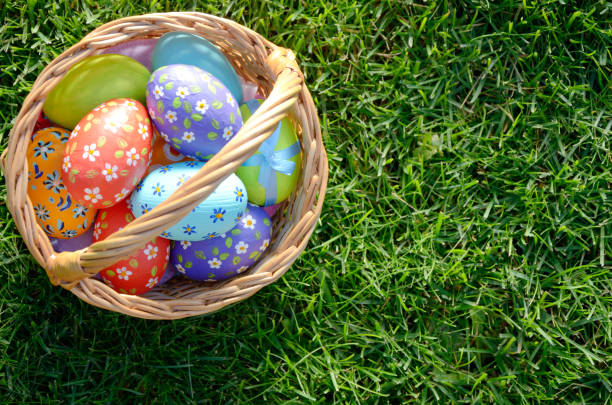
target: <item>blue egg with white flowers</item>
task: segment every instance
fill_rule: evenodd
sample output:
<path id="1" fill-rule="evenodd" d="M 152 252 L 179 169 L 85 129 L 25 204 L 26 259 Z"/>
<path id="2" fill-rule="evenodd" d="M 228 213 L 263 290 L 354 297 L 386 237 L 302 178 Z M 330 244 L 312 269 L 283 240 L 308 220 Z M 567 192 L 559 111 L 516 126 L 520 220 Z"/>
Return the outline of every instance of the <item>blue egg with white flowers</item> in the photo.
<path id="1" fill-rule="evenodd" d="M 198 205 L 179 222 L 162 233 L 162 237 L 173 240 L 192 241 L 198 241 L 215 237 L 228 231 L 235 227 L 245 213 L 248 198 L 245 186 L 235 174 L 231 174 L 228 178 L 221 182 L 212 194 Z M 136 188 L 130 197 L 130 206 L 133 214 L 137 217 L 144 215 L 169 197 L 183 184 L 200 170 L 206 163 L 197 161 L 186 161 L 160 167 L 147 175 Z"/>

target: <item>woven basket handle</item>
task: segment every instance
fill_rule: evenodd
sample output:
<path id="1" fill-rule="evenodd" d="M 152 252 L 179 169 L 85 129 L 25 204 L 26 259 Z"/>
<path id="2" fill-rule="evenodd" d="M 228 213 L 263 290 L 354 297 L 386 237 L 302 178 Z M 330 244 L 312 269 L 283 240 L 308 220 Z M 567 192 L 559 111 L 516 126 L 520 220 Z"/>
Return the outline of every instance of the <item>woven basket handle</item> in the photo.
<path id="1" fill-rule="evenodd" d="M 195 175 L 186 182 L 167 199 L 152 210 L 130 223 L 123 229 L 114 233 L 104 240 L 96 242 L 81 251 L 56 253 L 47 258 L 47 266 L 52 282 L 70 288 L 80 280 L 91 276 L 120 260 L 132 255 L 146 243 L 180 221 L 186 215 L 213 192 L 220 183 L 239 168 L 260 146 L 272 133 L 282 118 L 286 116 L 297 100 L 303 84 L 303 76 L 297 65 L 293 52 L 283 48 L 276 48 L 267 59 L 267 67 L 276 80 L 270 95 L 244 125 L 240 131 Z"/>

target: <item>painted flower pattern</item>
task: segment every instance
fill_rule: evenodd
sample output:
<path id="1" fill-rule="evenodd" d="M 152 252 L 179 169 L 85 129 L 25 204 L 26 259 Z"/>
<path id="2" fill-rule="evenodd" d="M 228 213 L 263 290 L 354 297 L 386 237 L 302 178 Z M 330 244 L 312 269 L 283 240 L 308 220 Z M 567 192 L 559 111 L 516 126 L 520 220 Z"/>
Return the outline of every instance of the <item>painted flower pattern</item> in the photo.
<path id="1" fill-rule="evenodd" d="M 223 129 L 223 133 L 222 137 L 226 140 L 229 140 L 233 135 L 233 128 L 232 126 L 228 126 Z"/>
<path id="2" fill-rule="evenodd" d="M 74 230 L 66 230 L 61 233 L 64 237 L 69 238 L 75 237 L 77 234 L 78 233 Z"/>
<path id="3" fill-rule="evenodd" d="M 183 233 L 187 235 L 190 235 L 196 233 L 196 227 L 188 224 L 187 225 L 182 227 L 184 231 Z"/>
<path id="4" fill-rule="evenodd" d="M 70 155 L 66 155 L 63 159 L 62 167 L 65 173 L 69 172 L 70 168 L 71 168 Z"/>
<path id="5" fill-rule="evenodd" d="M 206 236 L 206 238 L 210 239 L 218 236 L 219 235 L 215 232 L 211 232 L 213 233 L 208 233 Z"/>
<path id="6" fill-rule="evenodd" d="M 254 227 L 257 221 L 251 216 L 253 215 L 247 215 L 246 217 L 242 219 L 242 224 L 244 228 L 249 229 L 254 229 Z"/>
<path id="7" fill-rule="evenodd" d="M 226 101 L 229 105 L 233 107 L 235 106 L 235 102 L 233 96 L 232 97 L 231 93 L 227 93 L 226 97 Z"/>
<path id="8" fill-rule="evenodd" d="M 125 267 L 117 268 L 115 271 L 115 272 L 120 280 L 129 280 L 129 278 L 133 273 L 130 271 L 124 266 Z"/>
<path id="9" fill-rule="evenodd" d="M 247 253 L 247 252 L 249 245 L 245 243 L 242 241 L 239 242 L 239 243 L 235 245 L 235 250 L 237 254 L 243 254 Z"/>
<path id="10" fill-rule="evenodd" d="M 227 211 L 222 208 L 217 208 L 219 209 L 213 209 L 214 213 L 209 217 L 213 219 L 213 223 L 215 223 L 218 221 L 224 221 L 224 219 L 223 217 L 226 212 Z"/>
<path id="11" fill-rule="evenodd" d="M 192 132 L 184 132 L 182 139 L 186 142 L 189 143 L 193 142 L 195 140 L 194 133 Z"/>
<path id="12" fill-rule="evenodd" d="M 141 135 L 143 140 L 146 140 L 149 135 L 148 129 L 145 124 L 144 126 L 142 123 L 138 123 L 139 127 L 138 129 L 138 133 Z"/>
<path id="13" fill-rule="evenodd" d="M 179 263 L 178 265 L 177 263 L 175 267 L 178 272 L 182 274 L 185 274 L 186 270 L 185 269 L 182 265 L 182 264 Z"/>
<path id="14" fill-rule="evenodd" d="M 210 260 L 208 260 L 208 263 L 211 269 L 217 269 L 221 266 L 222 262 L 217 258 L 215 257 Z"/>
<path id="15" fill-rule="evenodd" d="M 108 118 L 105 120 L 105 124 L 104 129 L 108 130 L 114 134 L 116 134 L 118 129 L 120 128 L 121 124 L 117 119 L 112 118 Z"/>
<path id="16" fill-rule="evenodd" d="M 96 149 L 96 144 L 92 144 L 88 145 L 84 145 L 84 152 L 82 156 L 83 159 L 88 160 L 91 162 L 95 162 L 96 158 L 100 156 L 100 152 Z"/>
<path id="17" fill-rule="evenodd" d="M 135 148 L 131 148 L 130 150 L 126 151 L 127 162 L 126 162 L 128 166 L 136 166 L 140 160 L 140 156 L 137 152 Z"/>
<path id="18" fill-rule="evenodd" d="M 184 250 L 186 250 L 190 245 L 191 247 L 191 242 L 189 241 L 180 241 L 180 243 Z"/>
<path id="19" fill-rule="evenodd" d="M 77 124 L 73 129 L 71 132 L 69 139 L 72 139 L 77 136 L 77 135 L 80 130 L 81 129 L 79 125 Z"/>
<path id="20" fill-rule="evenodd" d="M 158 277 L 152 277 L 154 278 L 149 278 L 148 282 L 146 283 L 146 287 L 151 288 L 155 287 L 155 286 L 158 282 Z"/>
<path id="21" fill-rule="evenodd" d="M 151 260 L 157 256 L 158 251 L 158 247 L 150 244 L 149 243 L 144 251 L 144 254 L 147 255 L 147 259 L 150 260 Z"/>
<path id="22" fill-rule="evenodd" d="M 157 182 L 157 184 L 153 186 L 152 187 L 153 191 L 153 195 L 161 196 L 165 191 L 165 186 Z"/>
<path id="23" fill-rule="evenodd" d="M 99 240 L 100 236 L 102 232 L 102 230 L 100 226 L 99 227 L 100 223 L 96 223 L 96 224 L 94 228 L 93 234 L 94 240 Z"/>
<path id="24" fill-rule="evenodd" d="M 118 178 L 117 174 L 118 168 L 116 165 L 112 165 L 109 163 L 105 163 L 105 167 L 102 171 L 103 176 L 104 175 L 107 182 L 111 181 Z"/>
<path id="25" fill-rule="evenodd" d="M 126 198 L 130 191 L 129 189 L 123 188 L 120 192 L 114 195 L 115 201 L 118 202 Z"/>
<path id="26" fill-rule="evenodd" d="M 58 171 L 54 170 L 52 173 L 47 175 L 43 183 L 46 189 L 51 191 L 55 193 L 60 193 L 60 190 L 64 190 L 66 188 L 62 182 L 61 177 Z"/>
<path id="27" fill-rule="evenodd" d="M 130 100 L 126 100 L 123 105 L 129 110 L 132 111 L 137 111 L 138 109 L 138 108 L 135 101 Z"/>
<path id="28" fill-rule="evenodd" d="M 177 115 L 175 111 L 169 110 L 166 114 L 165 116 L 168 121 L 168 122 L 172 123 L 176 121 L 177 119 Z"/>
<path id="29" fill-rule="evenodd" d="M 248 266 L 241 266 L 240 268 L 236 270 L 236 273 L 239 274 L 243 272 L 248 269 Z"/>
<path id="30" fill-rule="evenodd" d="M 141 208 L 141 214 L 143 215 L 150 211 L 153 208 L 149 206 L 149 205 L 145 203 L 146 204 L 142 204 L 140 208 Z"/>
<path id="31" fill-rule="evenodd" d="M 269 239 L 265 239 L 262 243 L 261 247 L 260 248 L 261 251 L 265 251 L 269 245 L 270 240 Z"/>
<path id="32" fill-rule="evenodd" d="M 49 219 L 49 212 L 45 207 L 38 203 L 34 206 L 34 210 L 36 215 L 39 220 L 45 221 Z"/>
<path id="33" fill-rule="evenodd" d="M 55 149 L 50 146 L 52 146 L 52 142 L 50 142 L 38 141 L 37 145 L 34 149 L 34 157 L 38 157 L 40 156 L 43 160 L 47 160 L 48 158 L 48 154 L 53 152 Z"/>
<path id="34" fill-rule="evenodd" d="M 244 197 L 244 192 L 242 189 L 237 186 L 235 190 L 234 189 L 234 193 L 236 196 L 235 202 L 236 201 L 242 202 Z"/>
<path id="35" fill-rule="evenodd" d="M 157 100 L 164 96 L 164 91 L 162 86 L 156 85 L 154 89 L 154 91 L 155 99 Z"/>
<path id="36" fill-rule="evenodd" d="M 176 96 L 182 98 L 180 99 L 184 99 L 186 96 L 190 95 L 190 93 L 187 87 L 182 86 L 177 88 Z"/>
<path id="37" fill-rule="evenodd" d="M 89 201 L 94 204 L 103 199 L 103 197 L 100 193 L 100 191 L 99 187 L 92 188 L 94 189 L 86 188 L 84 189 L 85 193 L 84 200 Z"/>
<path id="38" fill-rule="evenodd" d="M 204 99 L 202 99 L 198 101 L 195 106 L 196 111 L 201 114 L 205 114 L 209 108 L 209 106 L 206 100 Z"/>
<path id="39" fill-rule="evenodd" d="M 89 210 L 89 208 L 83 205 L 77 203 L 73 209 L 72 208 L 73 216 L 74 218 L 85 217 L 87 213 Z"/>
<path id="40" fill-rule="evenodd" d="M 162 232 L 160 236 L 164 237 L 165 238 L 170 238 L 172 237 L 171 232 L 165 231 L 166 232 Z"/>

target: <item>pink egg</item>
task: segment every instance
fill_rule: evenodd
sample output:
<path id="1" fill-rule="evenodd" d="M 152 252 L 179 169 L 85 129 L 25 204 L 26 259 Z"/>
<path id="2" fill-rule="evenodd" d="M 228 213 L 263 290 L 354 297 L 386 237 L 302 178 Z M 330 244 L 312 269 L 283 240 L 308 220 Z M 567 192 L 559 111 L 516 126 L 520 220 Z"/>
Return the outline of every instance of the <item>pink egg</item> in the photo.
<path id="1" fill-rule="evenodd" d="M 150 71 L 152 70 L 152 52 L 157 41 L 156 37 L 151 39 L 143 39 L 127 41 L 106 49 L 101 53 L 106 54 L 118 54 L 130 57 L 141 63 Z"/>

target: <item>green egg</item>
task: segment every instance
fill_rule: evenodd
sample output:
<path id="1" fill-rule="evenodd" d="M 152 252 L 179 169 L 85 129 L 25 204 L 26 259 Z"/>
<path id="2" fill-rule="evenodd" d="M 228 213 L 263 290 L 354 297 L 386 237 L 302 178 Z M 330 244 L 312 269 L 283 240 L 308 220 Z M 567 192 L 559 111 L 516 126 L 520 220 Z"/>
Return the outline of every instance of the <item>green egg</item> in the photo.
<path id="1" fill-rule="evenodd" d="M 48 93 L 43 106 L 43 110 L 50 120 L 66 128 L 72 129 L 87 113 L 100 104 L 115 98 L 129 98 L 137 100 L 146 106 L 145 90 L 150 73 L 147 68 L 135 60 L 127 56 L 112 54 L 89 56 L 73 66 L 69 70 L 57 85 Z"/>

